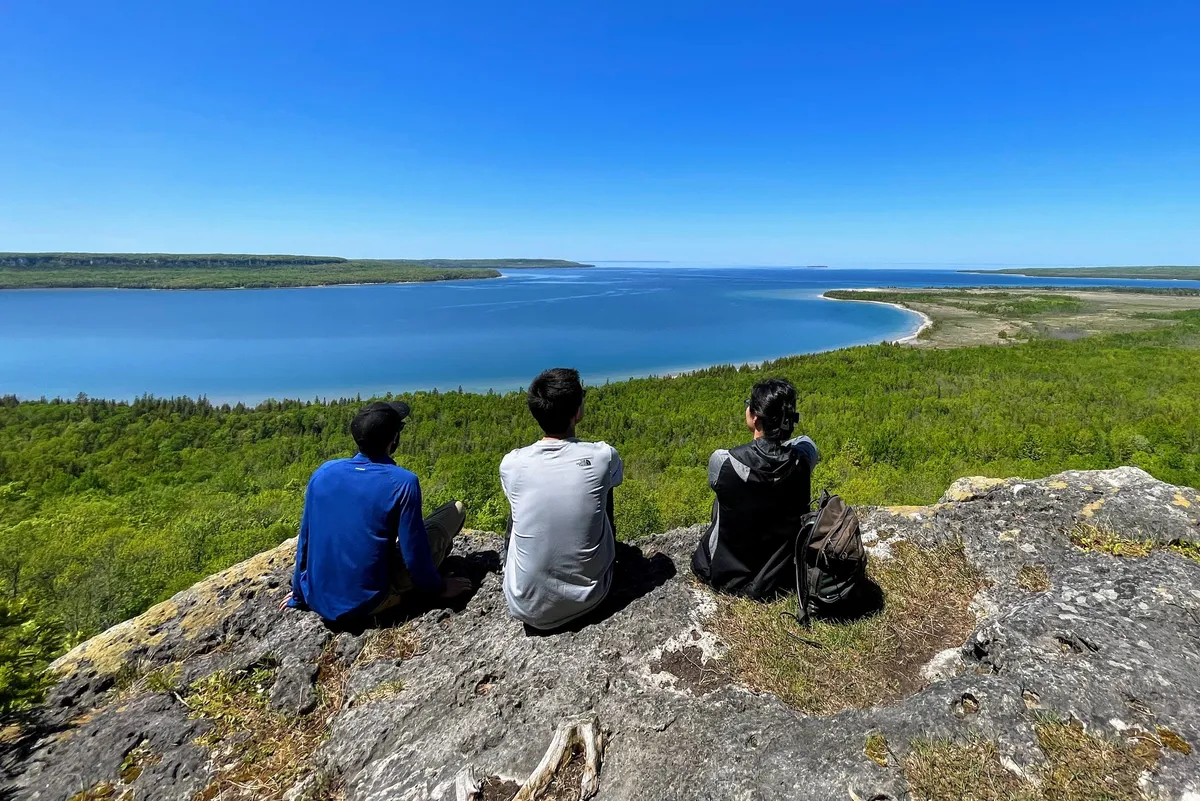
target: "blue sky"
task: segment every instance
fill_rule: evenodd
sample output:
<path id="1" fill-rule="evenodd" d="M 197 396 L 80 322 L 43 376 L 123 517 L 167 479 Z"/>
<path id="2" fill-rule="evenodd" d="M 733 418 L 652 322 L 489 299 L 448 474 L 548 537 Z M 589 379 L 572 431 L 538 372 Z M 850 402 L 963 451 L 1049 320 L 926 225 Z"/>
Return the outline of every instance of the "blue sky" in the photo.
<path id="1" fill-rule="evenodd" d="M 544 257 L 847 265 L 905 263 L 1090 264 L 1200 263 L 1200 4 L 1193 2 L 1107 2 L 543 3 L 169 2 L 0 0 L 0 250 L 198 251 L 315 253 L 368 257 Z"/>

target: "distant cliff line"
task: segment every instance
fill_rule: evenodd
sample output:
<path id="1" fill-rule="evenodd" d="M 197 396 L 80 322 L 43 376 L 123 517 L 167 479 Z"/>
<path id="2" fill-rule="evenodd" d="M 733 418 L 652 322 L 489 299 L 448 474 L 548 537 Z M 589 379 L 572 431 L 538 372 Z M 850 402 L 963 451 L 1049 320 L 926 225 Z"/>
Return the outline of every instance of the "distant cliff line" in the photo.
<path id="1" fill-rule="evenodd" d="M 342 257 L 242 254 L 69 253 L 0 253 L 0 289 L 65 288 L 207 289 L 296 287 L 347 284 L 395 283 L 494 278 L 499 277 L 501 269 L 540 269 L 588 267 L 592 265 L 557 259 L 347 259 Z"/>

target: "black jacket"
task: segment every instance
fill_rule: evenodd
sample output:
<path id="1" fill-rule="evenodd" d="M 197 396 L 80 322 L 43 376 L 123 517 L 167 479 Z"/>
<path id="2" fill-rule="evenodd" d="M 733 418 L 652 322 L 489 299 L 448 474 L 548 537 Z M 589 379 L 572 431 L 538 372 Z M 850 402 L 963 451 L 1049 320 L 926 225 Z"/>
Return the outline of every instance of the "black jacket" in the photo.
<path id="1" fill-rule="evenodd" d="M 719 591 L 766 600 L 790 589 L 795 575 L 791 568 L 794 542 L 810 504 L 812 471 L 819 459 L 817 448 L 809 437 L 800 437 L 783 443 L 773 442 L 761 438 L 733 449 L 715 451 L 709 461 L 709 482 L 716 494 L 710 526 L 698 545 L 692 559 L 692 568 L 697 577 Z"/>

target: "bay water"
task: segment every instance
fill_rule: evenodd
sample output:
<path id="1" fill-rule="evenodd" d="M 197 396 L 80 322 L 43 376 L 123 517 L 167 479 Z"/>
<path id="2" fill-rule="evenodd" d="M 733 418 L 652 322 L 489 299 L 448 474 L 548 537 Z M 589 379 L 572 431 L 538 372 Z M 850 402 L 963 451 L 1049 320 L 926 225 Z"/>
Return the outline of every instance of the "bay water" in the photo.
<path id="1" fill-rule="evenodd" d="M 26 398 L 92 396 L 127 400 L 140 395 L 206 397 L 215 402 L 257 402 L 267 398 L 331 398 L 425 389 L 507 390 L 525 386 L 538 371 L 551 366 L 576 366 L 588 383 L 684 371 L 710 365 L 753 363 L 788 355 L 902 338 L 920 327 L 919 315 L 886 305 L 829 301 L 819 296 L 828 289 L 883 286 L 1102 285 L 1200 286 L 1198 282 L 1031 278 L 924 269 L 857 270 L 813 268 L 620 264 L 583 269 L 510 271 L 499 279 L 413 284 L 243 290 L 0 290 L 0 393 Z"/>

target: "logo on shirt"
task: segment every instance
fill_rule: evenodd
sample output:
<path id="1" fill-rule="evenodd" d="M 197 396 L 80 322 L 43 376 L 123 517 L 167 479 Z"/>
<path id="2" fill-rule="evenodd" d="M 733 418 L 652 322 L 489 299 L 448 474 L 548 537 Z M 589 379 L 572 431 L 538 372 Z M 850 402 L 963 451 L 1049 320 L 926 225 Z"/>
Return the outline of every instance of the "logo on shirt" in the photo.
<path id="1" fill-rule="evenodd" d="M 576 462 L 577 466 L 586 467 L 591 466 L 592 463 L 590 459 L 584 458 L 586 459 L 581 459 Z"/>

